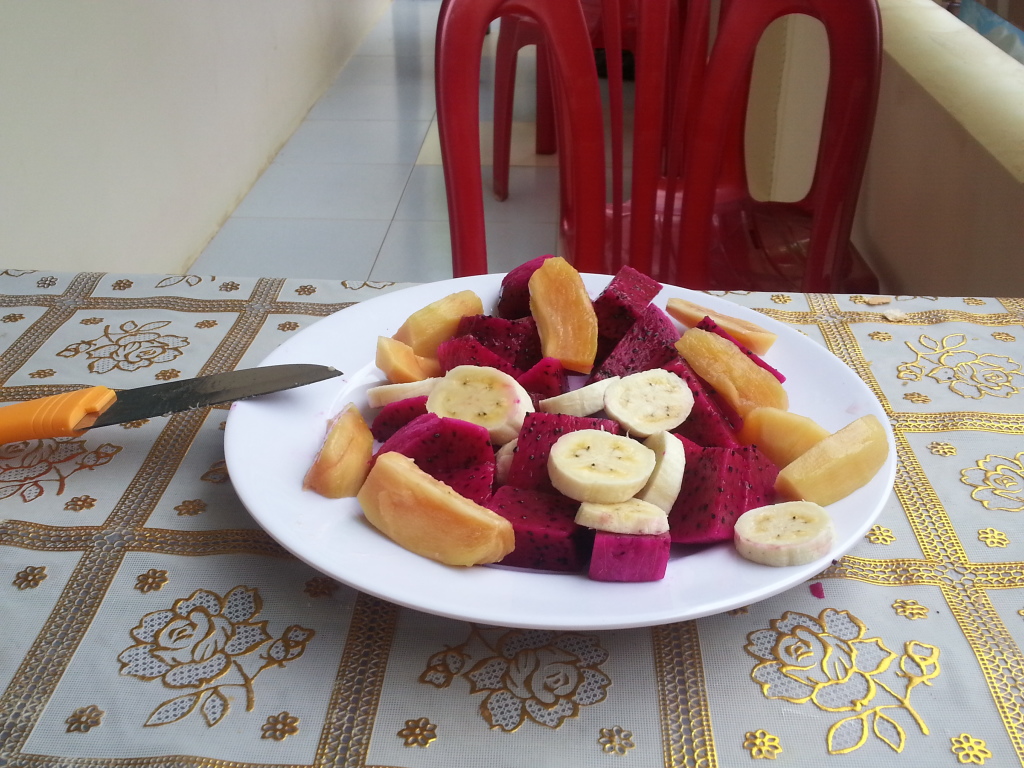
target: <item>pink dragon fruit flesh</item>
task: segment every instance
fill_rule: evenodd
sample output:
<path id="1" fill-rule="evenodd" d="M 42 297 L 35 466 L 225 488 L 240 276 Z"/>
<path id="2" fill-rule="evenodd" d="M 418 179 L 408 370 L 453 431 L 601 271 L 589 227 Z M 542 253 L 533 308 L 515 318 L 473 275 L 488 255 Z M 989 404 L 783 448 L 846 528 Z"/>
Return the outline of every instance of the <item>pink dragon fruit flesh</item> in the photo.
<path id="1" fill-rule="evenodd" d="M 623 265 L 593 303 L 598 323 L 598 346 L 597 359 L 598 363 L 604 360 L 618 342 L 641 315 L 652 300 L 661 290 L 661 284 L 628 265 Z"/>
<path id="2" fill-rule="evenodd" d="M 524 371 L 540 360 L 540 340 L 535 321 L 530 317 L 512 320 L 486 315 L 475 315 L 461 318 L 455 336 L 472 336 L 485 347 L 499 356 L 519 371 Z"/>
<path id="3" fill-rule="evenodd" d="M 516 379 L 533 398 L 535 406 L 537 401 L 562 394 L 568 390 L 568 373 L 557 358 L 544 358 Z"/>
<path id="4" fill-rule="evenodd" d="M 686 382 L 694 397 L 694 405 L 687 419 L 673 431 L 688 438 L 701 446 L 737 448 L 741 445 L 736 437 L 735 430 L 723 411 L 717 398 L 713 396 L 711 389 L 692 369 L 682 358 L 678 358 L 663 367 L 679 376 Z"/>
<path id="5" fill-rule="evenodd" d="M 499 299 L 497 305 L 497 315 L 502 318 L 511 319 L 526 317 L 531 314 L 529 298 L 529 280 L 533 273 L 542 265 L 545 260 L 554 257 L 550 255 L 543 255 L 530 260 L 509 271 L 502 280 Z"/>
<path id="6" fill-rule="evenodd" d="M 426 407 L 427 395 L 409 398 L 389 403 L 382 407 L 373 420 L 371 426 L 371 431 L 375 440 L 382 443 L 415 418 L 427 413 Z"/>
<path id="7" fill-rule="evenodd" d="M 504 565 L 548 571 L 581 572 L 585 567 L 589 554 L 591 536 L 588 530 L 575 524 L 574 519 L 579 503 L 559 494 L 550 494 L 502 485 L 484 505 L 512 523 L 515 539 L 515 549 L 500 562 Z"/>
<path id="8" fill-rule="evenodd" d="M 556 494 L 548 475 L 547 462 L 551 447 L 563 434 L 582 429 L 601 429 L 618 435 L 622 431 L 616 422 L 608 419 L 533 412 L 527 414 L 520 432 L 506 483 L 510 486 Z"/>
<path id="9" fill-rule="evenodd" d="M 472 336 L 465 335 L 446 340 L 439 345 L 437 351 L 438 361 L 442 370 L 446 372 L 458 366 L 465 365 L 483 366 L 495 368 L 514 377 L 517 372 L 512 364 L 485 346 Z"/>
<path id="10" fill-rule="evenodd" d="M 664 579 L 671 549 L 671 537 L 669 532 L 656 535 L 632 535 L 597 531 L 594 540 L 588 575 L 592 580 L 610 582 L 646 582 Z"/>
<path id="11" fill-rule="evenodd" d="M 601 365 L 596 366 L 589 379 L 593 382 L 614 376 L 624 376 L 629 374 L 662 366 L 679 357 L 675 345 L 681 334 L 673 319 L 656 305 L 651 304 L 646 308 L 641 316 L 629 329 Z"/>

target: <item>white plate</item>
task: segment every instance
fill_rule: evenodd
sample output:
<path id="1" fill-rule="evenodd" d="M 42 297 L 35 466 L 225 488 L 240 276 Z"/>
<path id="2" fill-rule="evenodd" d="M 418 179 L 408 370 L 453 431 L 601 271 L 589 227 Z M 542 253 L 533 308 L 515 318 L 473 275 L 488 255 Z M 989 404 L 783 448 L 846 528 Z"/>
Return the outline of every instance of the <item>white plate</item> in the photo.
<path id="1" fill-rule="evenodd" d="M 421 285 L 359 303 L 313 324 L 274 351 L 262 364 L 317 363 L 335 366 L 346 375 L 320 383 L 234 404 L 227 423 L 225 449 L 231 479 L 246 507 L 262 527 L 287 549 L 322 572 L 367 593 L 418 610 L 464 620 L 511 627 L 566 629 L 606 629 L 653 625 L 714 614 L 772 596 L 813 576 L 854 546 L 877 518 L 892 488 L 895 471 L 895 447 L 885 412 L 863 381 L 823 347 L 793 329 L 723 299 L 666 285 L 654 302 L 663 307 L 669 297 L 683 297 L 739 317 L 751 318 L 780 337 L 765 358 L 786 375 L 791 410 L 811 417 L 832 432 L 864 414 L 874 413 L 889 432 L 890 452 L 887 463 L 868 485 L 830 507 L 837 533 L 835 548 L 826 558 L 804 566 L 773 568 L 742 560 L 729 542 L 691 553 L 674 552 L 665 579 L 658 582 L 627 584 L 590 581 L 585 575 L 539 573 L 499 567 L 451 568 L 405 551 L 369 526 L 354 499 L 329 500 L 301 489 L 303 477 L 319 448 L 328 418 L 353 400 L 369 415 L 364 391 L 383 380 L 374 363 L 377 336 L 392 335 L 411 312 L 456 290 L 473 289 L 489 311 L 496 303 L 502 275 L 484 275 Z M 589 292 L 595 297 L 610 278 L 603 275 L 584 275 Z"/>

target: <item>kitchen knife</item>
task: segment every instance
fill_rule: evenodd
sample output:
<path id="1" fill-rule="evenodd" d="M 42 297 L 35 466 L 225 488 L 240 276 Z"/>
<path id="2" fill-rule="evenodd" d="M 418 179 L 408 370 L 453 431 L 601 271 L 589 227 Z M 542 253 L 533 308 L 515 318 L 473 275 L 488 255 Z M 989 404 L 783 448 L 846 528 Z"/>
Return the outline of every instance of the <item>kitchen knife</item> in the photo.
<path id="1" fill-rule="evenodd" d="M 256 396 L 306 385 L 338 376 L 341 372 L 331 367 L 311 364 L 287 364 L 234 371 L 138 388 L 116 391 L 103 386 L 97 386 L 0 407 L 0 444 L 48 437 L 79 436 L 87 429 L 156 417 Z"/>

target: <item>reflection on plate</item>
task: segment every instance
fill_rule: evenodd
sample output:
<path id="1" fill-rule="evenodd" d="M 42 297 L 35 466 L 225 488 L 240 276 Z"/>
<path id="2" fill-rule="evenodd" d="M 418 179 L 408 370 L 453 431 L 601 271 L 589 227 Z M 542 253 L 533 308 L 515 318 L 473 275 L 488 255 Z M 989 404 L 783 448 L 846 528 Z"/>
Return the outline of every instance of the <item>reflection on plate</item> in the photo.
<path id="1" fill-rule="evenodd" d="M 301 489 L 302 480 L 322 441 L 327 420 L 351 400 L 360 405 L 367 416 L 365 390 L 383 380 L 373 363 L 378 335 L 392 335 L 411 312 L 454 291 L 474 289 L 488 308 L 496 305 L 501 275 L 483 275 L 422 285 L 388 294 L 349 307 L 310 326 L 266 357 L 264 365 L 298 362 L 328 364 L 345 372 L 343 376 L 313 385 L 234 404 L 227 425 L 225 448 L 230 477 L 244 504 L 263 528 L 287 549 L 322 572 L 360 590 L 401 605 L 452 618 L 503 626 L 562 629 L 608 629 L 660 624 L 714 614 L 772 596 L 816 574 L 855 545 L 875 520 L 890 492 L 895 472 L 895 447 L 890 433 L 890 456 L 885 466 L 868 485 L 830 507 L 837 533 L 834 550 L 826 557 L 804 566 L 770 568 L 740 559 L 730 542 L 692 552 L 674 551 L 664 581 L 636 584 L 597 583 L 582 575 L 548 574 L 497 567 L 458 568 L 441 565 L 401 549 L 366 523 L 355 499 L 328 500 Z M 683 297 L 736 316 L 747 317 L 776 332 L 779 338 L 765 358 L 786 375 L 791 410 L 812 417 L 831 432 L 868 413 L 874 413 L 885 426 L 889 420 L 867 386 L 840 360 L 797 331 L 723 299 L 666 285 L 654 302 L 663 307 L 669 297 Z M 589 292 L 595 297 L 609 280 L 607 275 L 584 275 Z"/>

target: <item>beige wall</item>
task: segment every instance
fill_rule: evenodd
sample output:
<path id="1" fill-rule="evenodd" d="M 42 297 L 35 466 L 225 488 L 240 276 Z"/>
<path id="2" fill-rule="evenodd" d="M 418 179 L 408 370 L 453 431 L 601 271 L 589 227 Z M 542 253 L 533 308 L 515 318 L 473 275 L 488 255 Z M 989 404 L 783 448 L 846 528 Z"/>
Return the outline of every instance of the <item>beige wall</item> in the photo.
<path id="1" fill-rule="evenodd" d="M 179 272 L 200 252 L 346 61 L 391 0 L 30 0 L 0 0 L 0 263 L 4 267 L 110 271 Z"/>

